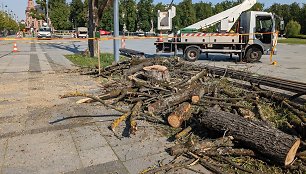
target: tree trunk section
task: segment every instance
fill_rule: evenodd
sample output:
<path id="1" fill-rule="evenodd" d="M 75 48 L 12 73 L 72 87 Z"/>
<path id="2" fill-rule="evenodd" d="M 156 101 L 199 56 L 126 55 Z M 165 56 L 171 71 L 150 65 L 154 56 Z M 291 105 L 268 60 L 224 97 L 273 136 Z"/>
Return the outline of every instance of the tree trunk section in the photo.
<path id="1" fill-rule="evenodd" d="M 210 109 L 202 114 L 199 118 L 199 122 L 205 127 L 211 130 L 226 134 L 232 136 L 246 147 L 258 152 L 272 161 L 280 164 L 286 166 L 292 163 L 295 157 L 298 148 L 300 144 L 300 139 L 294 136 L 285 133 L 275 128 L 269 127 L 262 122 L 248 120 L 244 118 L 234 114 L 222 111 L 217 111 Z"/>
<path id="2" fill-rule="evenodd" d="M 182 124 L 183 122 L 187 120 L 191 117 L 191 113 L 192 109 L 191 108 L 191 104 L 187 102 L 183 103 L 179 106 L 178 107 L 168 118 L 168 122 L 171 126 L 175 128 L 179 128 Z"/>
<path id="3" fill-rule="evenodd" d="M 152 104 L 148 105 L 148 111 L 152 113 L 158 113 L 165 110 L 170 107 L 177 105 L 186 101 L 190 100 L 194 93 L 194 91 L 199 91 L 203 89 L 205 90 L 204 94 L 205 93 L 209 90 L 200 86 L 195 85 L 191 85 L 190 87 L 185 90 L 170 97 L 166 98 L 162 99 L 164 100 L 159 100 Z"/>
<path id="4" fill-rule="evenodd" d="M 167 67 L 159 65 L 154 65 L 152 66 L 144 67 L 143 69 L 145 72 L 145 76 L 148 77 L 149 81 L 151 79 L 158 81 L 165 82 L 170 82 L 170 77 L 169 72 Z"/>

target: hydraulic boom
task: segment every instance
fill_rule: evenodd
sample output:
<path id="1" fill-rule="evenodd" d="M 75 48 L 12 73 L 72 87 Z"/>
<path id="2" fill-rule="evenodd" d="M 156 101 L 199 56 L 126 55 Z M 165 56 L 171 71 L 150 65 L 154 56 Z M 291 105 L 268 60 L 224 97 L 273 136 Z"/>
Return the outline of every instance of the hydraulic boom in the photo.
<path id="1" fill-rule="evenodd" d="M 196 23 L 185 28 L 186 29 L 204 29 L 214 25 L 220 22 L 221 23 L 220 28 L 220 32 L 229 32 L 232 27 L 240 16 L 242 12 L 244 12 L 250 9 L 255 3 L 256 5 L 256 0 L 244 0 L 242 3 L 225 11 L 222 12 L 203 20 Z"/>

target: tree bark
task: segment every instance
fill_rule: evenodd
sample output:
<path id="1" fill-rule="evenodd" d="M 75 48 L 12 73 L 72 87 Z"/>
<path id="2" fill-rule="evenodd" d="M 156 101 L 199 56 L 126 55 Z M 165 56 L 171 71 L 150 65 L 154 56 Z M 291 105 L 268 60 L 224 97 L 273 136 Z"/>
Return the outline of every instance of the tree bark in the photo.
<path id="1" fill-rule="evenodd" d="M 146 62 L 143 62 L 139 64 L 131 66 L 130 69 L 128 69 L 125 73 L 126 77 L 127 76 L 131 75 L 141 70 L 146 66 L 150 66 L 153 65 L 153 62 L 149 61 L 144 61 Z"/>
<path id="2" fill-rule="evenodd" d="M 199 122 L 205 127 L 211 130 L 226 134 L 234 137 L 234 139 L 239 141 L 247 148 L 253 149 L 269 159 L 274 162 L 286 166 L 292 163 L 296 154 L 298 148 L 300 144 L 300 139 L 294 136 L 289 135 L 277 129 L 268 126 L 263 122 L 248 120 L 243 118 L 238 115 L 226 112 L 210 109 L 203 113 L 199 118 Z"/>
<path id="3" fill-rule="evenodd" d="M 203 94 L 208 93 L 211 88 L 207 87 L 203 87 L 198 85 L 191 85 L 190 87 L 185 90 L 170 97 L 166 98 L 162 99 L 164 100 L 159 100 L 152 104 L 148 105 L 148 111 L 152 113 L 157 113 L 163 111 L 168 108 L 179 104 L 189 100 L 191 100 L 192 96 L 194 95 L 195 91 L 204 91 Z"/>
<path id="4" fill-rule="evenodd" d="M 182 124 L 184 121 L 188 120 L 191 116 L 191 110 L 192 112 L 191 104 L 187 102 L 185 102 L 178 106 L 178 107 L 168 118 L 168 122 L 171 126 L 175 128 L 179 128 Z"/>
<path id="5" fill-rule="evenodd" d="M 93 9 L 94 1 L 96 0 L 88 0 L 88 10 L 89 14 L 88 23 L 88 36 L 89 38 L 93 38 L 94 34 L 94 22 L 93 13 Z M 88 42 L 88 47 L 90 55 L 90 57 L 94 57 L 94 41 L 91 39 L 89 39 Z"/>

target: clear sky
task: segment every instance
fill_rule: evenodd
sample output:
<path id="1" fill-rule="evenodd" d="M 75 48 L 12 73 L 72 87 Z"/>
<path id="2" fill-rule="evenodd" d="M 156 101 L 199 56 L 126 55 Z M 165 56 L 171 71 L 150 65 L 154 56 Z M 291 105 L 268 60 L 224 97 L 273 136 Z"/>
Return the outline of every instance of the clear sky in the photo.
<path id="1" fill-rule="evenodd" d="M 1 11 L 3 7 L 5 11 L 6 10 L 13 11 L 13 15 L 14 13 L 19 17 L 19 21 L 20 20 L 25 18 L 25 11 L 27 4 L 27 0 L 0 0 L 0 9 Z M 279 3 L 286 3 L 290 4 L 294 2 L 302 3 L 306 3 L 306 0 L 268 0 L 258 0 L 258 2 L 264 3 L 266 7 L 267 7 L 276 2 Z M 204 2 L 210 2 L 215 3 L 222 2 L 222 0 L 202 0 Z M 154 0 L 154 2 L 158 2 L 169 3 L 172 1 L 170 0 Z M 176 3 L 180 2 L 180 0 L 174 0 L 175 4 Z M 193 2 L 197 2 L 202 1 L 200 0 L 193 0 Z M 67 0 L 67 2 L 71 2 L 71 0 Z M 7 6 L 7 8 L 4 7 Z"/>

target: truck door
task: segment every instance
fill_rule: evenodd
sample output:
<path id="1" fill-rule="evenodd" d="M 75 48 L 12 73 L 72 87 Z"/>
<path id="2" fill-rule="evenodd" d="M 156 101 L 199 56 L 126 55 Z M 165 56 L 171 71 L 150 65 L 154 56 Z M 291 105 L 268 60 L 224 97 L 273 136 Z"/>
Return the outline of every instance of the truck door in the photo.
<path id="1" fill-rule="evenodd" d="M 273 35 L 274 29 L 274 23 L 272 17 L 273 16 L 256 16 L 256 33 L 255 35 L 256 39 L 260 40 L 263 44 L 270 44 L 271 46 L 272 42 Z"/>

